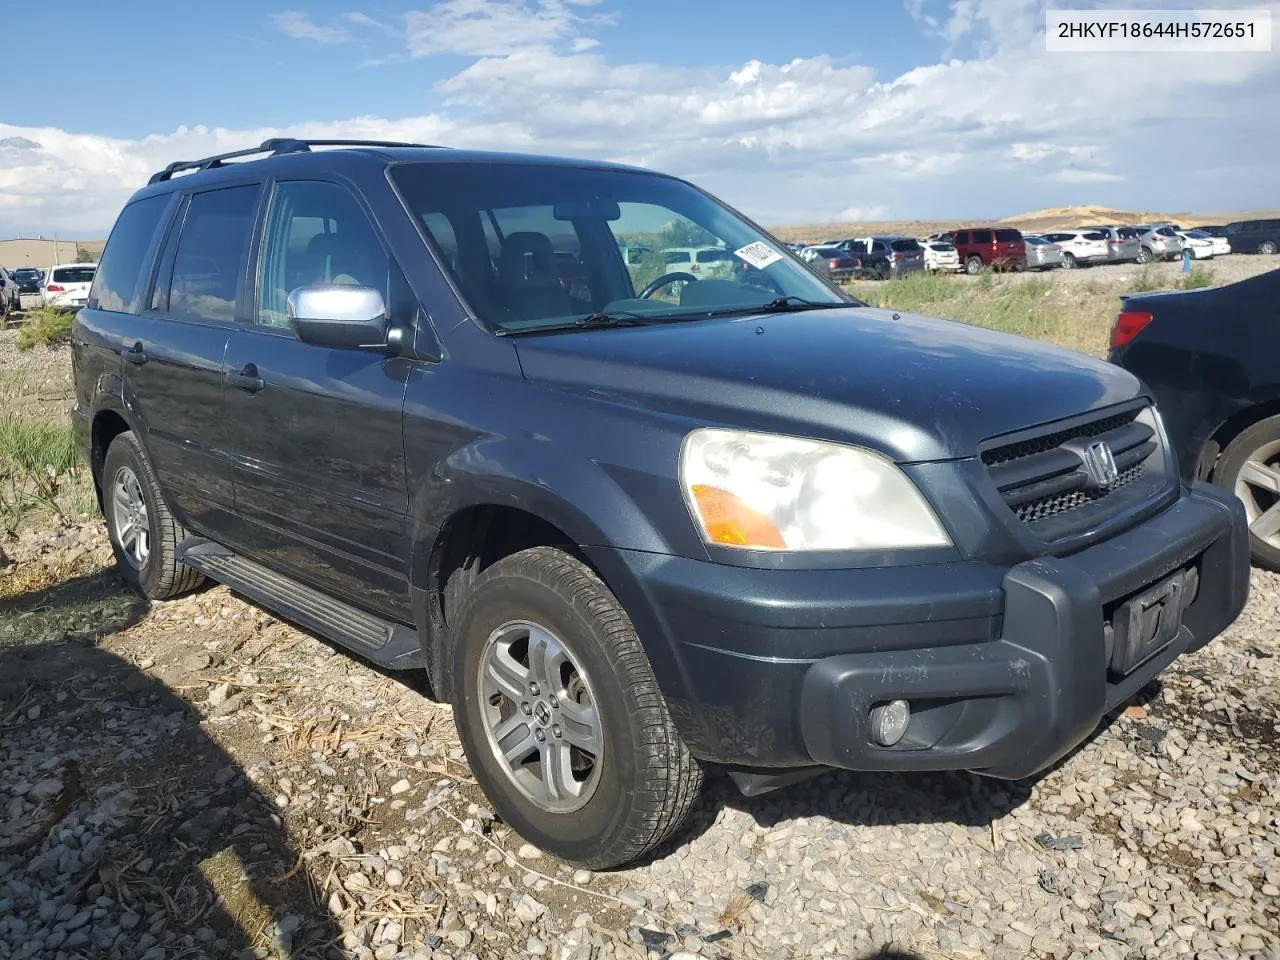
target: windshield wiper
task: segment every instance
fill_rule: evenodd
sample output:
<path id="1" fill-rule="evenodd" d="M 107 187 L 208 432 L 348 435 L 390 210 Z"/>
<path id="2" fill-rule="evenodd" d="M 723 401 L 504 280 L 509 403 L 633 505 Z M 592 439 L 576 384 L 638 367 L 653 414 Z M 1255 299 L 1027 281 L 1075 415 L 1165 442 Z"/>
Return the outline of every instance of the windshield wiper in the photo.
<path id="1" fill-rule="evenodd" d="M 775 313 L 782 312 L 791 312 L 812 309 L 828 309 L 832 308 L 856 306 L 858 304 L 846 302 L 814 301 L 795 296 L 782 296 L 772 300 L 762 306 L 755 309 L 759 312 Z"/>
<path id="2" fill-rule="evenodd" d="M 519 335 L 580 329 L 604 329 L 642 325 L 655 319 L 646 315 L 621 311 L 615 312 L 596 312 L 568 321 L 522 327 L 502 327 L 497 332 L 499 336 Z"/>

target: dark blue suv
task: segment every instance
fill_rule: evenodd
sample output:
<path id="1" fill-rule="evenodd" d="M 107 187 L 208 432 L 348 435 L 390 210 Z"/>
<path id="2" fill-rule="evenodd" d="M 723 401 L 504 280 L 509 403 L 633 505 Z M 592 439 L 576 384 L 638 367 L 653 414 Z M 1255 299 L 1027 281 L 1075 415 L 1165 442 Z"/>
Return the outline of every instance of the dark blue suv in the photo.
<path id="1" fill-rule="evenodd" d="M 831 766 L 865 770 L 965 769 L 1014 779 L 1052 763 L 1180 654 L 1203 646 L 1234 619 L 1246 599 L 1248 564 L 1243 508 L 1229 494 L 1180 482 L 1158 414 L 1142 384 L 1124 371 L 1059 349 L 958 324 L 868 308 L 827 284 L 760 228 L 684 181 L 624 166 L 392 144 L 274 140 L 250 151 L 170 165 L 129 201 L 109 238 L 89 301 L 74 323 L 75 417 L 120 566 L 148 598 L 171 597 L 209 577 L 384 666 L 426 669 L 435 694 L 451 702 L 472 769 L 502 817 L 533 843 L 566 859 L 596 868 L 631 861 L 672 832 L 694 804 L 706 763 L 724 766 L 752 794 Z M 698 275 L 669 268 L 665 249 L 719 248 L 735 269 Z"/>

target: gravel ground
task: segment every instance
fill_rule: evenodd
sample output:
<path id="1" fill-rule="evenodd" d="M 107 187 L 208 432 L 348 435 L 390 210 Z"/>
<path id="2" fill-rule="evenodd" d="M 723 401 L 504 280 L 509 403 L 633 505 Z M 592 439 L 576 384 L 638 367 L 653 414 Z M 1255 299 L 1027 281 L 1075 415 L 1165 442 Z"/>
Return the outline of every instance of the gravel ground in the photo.
<path id="1" fill-rule="evenodd" d="M 890 948 L 923 957 L 1275 957 L 1280 929 L 1280 622 L 1280 577 L 1257 571 L 1246 614 L 1221 640 L 1177 665 L 1056 769 L 1037 781 L 1011 784 L 960 774 L 913 776 L 832 774 L 750 801 L 714 776 L 690 826 L 647 864 L 599 876 L 571 870 L 525 844 L 489 813 L 464 764 L 448 710 L 422 697 L 417 676 L 384 675 L 216 587 L 148 608 L 114 578 L 98 522 L 32 531 L 7 547 L 13 562 L 0 581 L 0 817 L 0 958 L 291 956 L 397 957 L 864 957 Z"/>

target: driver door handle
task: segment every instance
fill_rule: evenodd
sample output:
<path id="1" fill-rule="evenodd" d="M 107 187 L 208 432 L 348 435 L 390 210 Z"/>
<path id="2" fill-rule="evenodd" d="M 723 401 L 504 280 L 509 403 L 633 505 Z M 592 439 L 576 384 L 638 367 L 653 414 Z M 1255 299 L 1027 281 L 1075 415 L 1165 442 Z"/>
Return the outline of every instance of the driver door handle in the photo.
<path id="1" fill-rule="evenodd" d="M 233 386 L 252 394 L 262 390 L 265 385 L 263 378 L 259 376 L 256 364 L 248 363 L 238 372 L 229 372 L 225 374 L 225 382 Z"/>
<path id="2" fill-rule="evenodd" d="M 121 356 L 123 360 L 135 365 L 141 365 L 147 362 L 147 357 L 143 345 L 140 341 L 134 344 L 131 348 L 121 350 Z"/>

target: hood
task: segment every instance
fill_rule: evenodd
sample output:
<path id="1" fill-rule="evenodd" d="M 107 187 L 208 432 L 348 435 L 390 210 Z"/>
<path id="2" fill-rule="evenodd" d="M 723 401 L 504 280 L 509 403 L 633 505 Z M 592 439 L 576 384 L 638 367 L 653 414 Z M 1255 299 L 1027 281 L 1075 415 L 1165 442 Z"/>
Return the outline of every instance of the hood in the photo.
<path id="1" fill-rule="evenodd" d="M 708 423 L 822 438 L 873 448 L 901 463 L 973 457 L 981 440 L 1131 399 L 1142 391 L 1136 378 L 1119 368 L 1073 352 L 955 322 L 876 309 L 849 308 L 527 336 L 514 339 L 525 376 L 532 382 L 581 392 L 594 398 L 641 406 Z"/>

